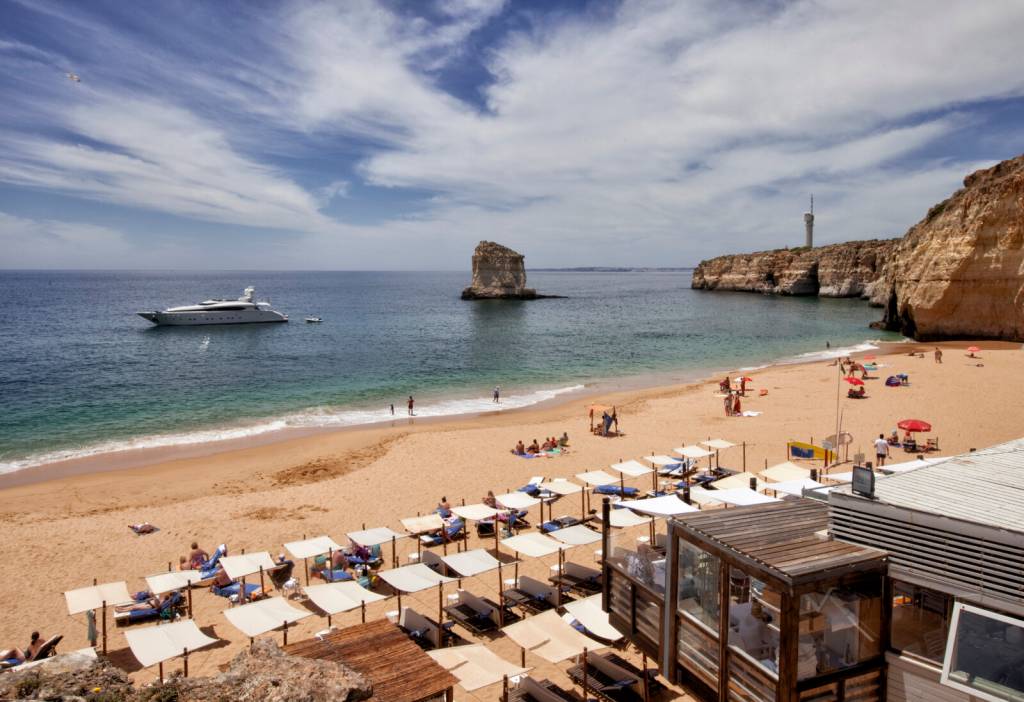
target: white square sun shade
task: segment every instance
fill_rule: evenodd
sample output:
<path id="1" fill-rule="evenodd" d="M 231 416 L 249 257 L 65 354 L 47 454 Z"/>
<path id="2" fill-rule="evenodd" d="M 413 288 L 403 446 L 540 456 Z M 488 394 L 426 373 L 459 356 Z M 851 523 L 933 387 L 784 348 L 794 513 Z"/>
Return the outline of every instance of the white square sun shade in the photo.
<path id="1" fill-rule="evenodd" d="M 412 593 L 434 587 L 441 583 L 451 582 L 455 579 L 442 576 L 422 563 L 418 563 L 394 569 L 379 571 L 378 575 L 390 585 L 401 592 Z"/>
<path id="2" fill-rule="evenodd" d="M 436 512 L 428 515 L 401 519 L 402 526 L 411 534 L 420 534 L 434 531 L 438 531 L 446 527 L 443 520 Z"/>
<path id="3" fill-rule="evenodd" d="M 602 470 L 598 470 L 577 474 L 574 476 L 589 485 L 599 486 L 615 484 L 620 482 L 619 478 L 613 476 Z"/>
<path id="4" fill-rule="evenodd" d="M 242 577 L 260 572 L 261 567 L 264 571 L 272 570 L 277 567 L 267 551 L 248 554 L 221 557 L 218 562 L 223 568 L 228 577 L 234 580 Z"/>
<path id="5" fill-rule="evenodd" d="M 464 577 L 469 577 L 496 569 L 501 563 L 482 548 L 442 557 L 442 561 L 450 568 Z"/>
<path id="6" fill-rule="evenodd" d="M 305 586 L 305 592 L 317 607 L 327 614 L 331 615 L 351 610 L 360 607 L 362 602 L 373 602 L 388 599 L 384 596 L 367 590 L 357 583 L 351 581 Z"/>
<path id="7" fill-rule="evenodd" d="M 798 480 L 810 477 L 810 470 L 802 466 L 787 461 L 782 463 L 772 466 L 760 472 L 760 476 L 765 479 L 778 482 L 787 481 Z"/>
<path id="8" fill-rule="evenodd" d="M 506 509 L 525 510 L 538 504 L 542 501 L 523 492 L 513 492 L 511 493 L 503 494 L 496 497 L 497 503 Z"/>
<path id="9" fill-rule="evenodd" d="M 553 538 L 566 544 L 572 546 L 580 546 L 594 543 L 602 539 L 601 534 L 582 525 L 575 525 L 570 527 L 557 530 L 548 534 Z"/>
<path id="10" fill-rule="evenodd" d="M 631 460 L 614 464 L 609 467 L 625 475 L 633 477 L 637 477 L 651 473 L 653 470 L 635 460 Z"/>
<path id="11" fill-rule="evenodd" d="M 308 611 L 303 611 L 291 606 L 281 597 L 273 597 L 232 608 L 222 612 L 228 621 L 246 636 L 252 638 L 281 627 L 286 622 L 292 624 L 313 614 Z"/>
<path id="12" fill-rule="evenodd" d="M 72 615 L 87 611 L 102 608 L 104 601 L 107 606 L 111 606 L 132 603 L 134 600 L 128 592 L 125 581 L 117 581 L 68 591 L 64 593 L 69 613 Z"/>
<path id="13" fill-rule="evenodd" d="M 564 608 L 591 633 L 604 640 L 617 641 L 624 635 L 611 625 L 609 621 L 609 615 L 601 609 L 601 595 L 599 594 L 564 604 Z"/>
<path id="14" fill-rule="evenodd" d="M 209 637 L 202 633 L 193 619 L 139 629 L 125 630 L 125 637 L 133 654 L 143 667 L 148 667 L 182 655 L 187 648 L 189 653 L 217 643 L 217 639 Z"/>
<path id="15" fill-rule="evenodd" d="M 746 488 L 708 491 L 712 499 L 716 501 L 737 506 L 743 506 L 761 504 L 781 501 L 777 498 L 770 497 Z"/>
<path id="16" fill-rule="evenodd" d="M 820 483 L 807 478 L 785 481 L 774 483 L 767 483 L 762 487 L 767 490 L 771 490 L 775 492 L 789 495 L 802 496 L 804 489 L 812 490 L 822 488 L 821 492 L 825 493 L 830 492 L 832 488 L 826 487 Z"/>
<path id="17" fill-rule="evenodd" d="M 394 531 L 386 527 L 378 527 L 365 530 L 350 532 L 346 534 L 351 540 L 357 544 L 367 547 L 389 543 L 394 539 L 396 540 L 403 539 L 407 536 Z"/>
<path id="18" fill-rule="evenodd" d="M 724 450 L 735 446 L 735 444 L 722 439 L 709 439 L 711 440 L 699 442 L 703 445 L 715 450 Z"/>
<path id="19" fill-rule="evenodd" d="M 713 455 L 715 452 L 703 449 L 698 446 L 686 446 L 673 449 L 674 452 L 687 458 L 698 459 Z"/>
<path id="20" fill-rule="evenodd" d="M 581 654 L 584 648 L 593 650 L 605 647 L 605 645 L 580 633 L 561 618 L 555 610 L 548 610 L 501 629 L 513 642 L 553 664 Z"/>
<path id="21" fill-rule="evenodd" d="M 452 512 L 461 518 L 472 521 L 478 521 L 491 519 L 502 512 L 498 510 L 490 507 L 484 504 L 476 504 L 452 507 Z"/>
<path id="22" fill-rule="evenodd" d="M 546 490 L 552 493 L 563 496 L 581 492 L 585 488 L 566 479 L 556 479 L 551 481 L 542 483 L 538 486 L 543 490 Z"/>
<path id="23" fill-rule="evenodd" d="M 196 570 L 188 570 L 186 571 L 174 571 L 148 576 L 145 579 L 150 591 L 156 595 L 183 589 L 188 587 L 190 582 L 193 587 L 203 580 L 200 572 Z"/>
<path id="24" fill-rule="evenodd" d="M 763 481 L 759 479 L 752 473 L 736 473 L 712 482 L 710 486 L 718 490 L 739 489 L 749 489 L 751 479 L 756 480 L 757 490 L 764 487 Z"/>
<path id="25" fill-rule="evenodd" d="M 647 524 L 652 521 L 652 518 L 647 516 L 641 516 L 629 509 L 616 508 L 614 506 L 610 511 L 609 522 L 610 526 L 616 528 L 627 528 Z"/>
<path id="26" fill-rule="evenodd" d="M 549 555 L 565 548 L 562 544 L 547 536 L 537 533 L 525 533 L 502 540 L 501 544 L 517 553 L 531 557 L 541 557 Z"/>
<path id="27" fill-rule="evenodd" d="M 303 559 L 313 557 L 333 551 L 341 550 L 342 547 L 329 537 L 326 535 L 300 541 L 285 543 L 284 547 L 295 559 Z"/>
<path id="28" fill-rule="evenodd" d="M 627 501 L 619 503 L 636 512 L 658 517 L 668 517 L 697 511 L 696 507 L 685 502 L 674 494 L 647 499 Z"/>
<path id="29" fill-rule="evenodd" d="M 502 681 L 505 676 L 510 677 L 527 673 L 530 669 L 516 666 L 501 658 L 481 644 L 444 648 L 426 652 L 432 659 L 455 676 L 459 681 L 459 685 L 469 692 Z"/>
<path id="30" fill-rule="evenodd" d="M 664 455 L 650 455 L 643 458 L 654 465 L 662 467 L 670 465 L 676 465 L 682 463 L 682 459 Z"/>

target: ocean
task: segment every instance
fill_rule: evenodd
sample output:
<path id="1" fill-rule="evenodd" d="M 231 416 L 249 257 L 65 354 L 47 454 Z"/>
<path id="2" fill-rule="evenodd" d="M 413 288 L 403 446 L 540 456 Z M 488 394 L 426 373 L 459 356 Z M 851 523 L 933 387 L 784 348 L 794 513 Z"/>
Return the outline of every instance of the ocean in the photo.
<path id="1" fill-rule="evenodd" d="M 824 355 L 827 341 L 834 355 L 871 339 L 896 340 L 900 337 L 867 328 L 881 313 L 860 301 L 691 291 L 689 272 L 530 272 L 530 287 L 567 298 L 530 301 L 461 302 L 458 295 L 469 279 L 469 272 L 336 272 L 0 271 L 0 296 L 5 309 L 0 326 L 0 473 L 60 460 L 131 448 L 176 445 L 250 436 L 286 428 L 342 427 L 389 420 L 391 403 L 402 416 L 408 395 L 415 396 L 417 416 L 444 416 L 492 410 L 491 389 L 501 385 L 504 409 L 527 406 L 587 387 L 633 380 L 696 378 L 714 371 Z M 194 303 L 213 297 L 237 298 L 248 284 L 292 320 L 289 324 L 154 328 L 134 312 Z M 304 324 L 306 315 L 322 316 L 323 324 Z"/>

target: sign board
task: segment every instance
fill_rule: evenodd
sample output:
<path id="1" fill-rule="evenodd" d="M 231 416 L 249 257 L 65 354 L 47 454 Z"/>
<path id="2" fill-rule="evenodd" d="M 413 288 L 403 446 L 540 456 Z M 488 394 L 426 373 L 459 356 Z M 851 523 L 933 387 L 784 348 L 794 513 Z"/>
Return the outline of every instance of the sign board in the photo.
<path id="1" fill-rule="evenodd" d="M 851 444 L 853 440 L 852 434 L 848 432 L 841 432 L 837 435 L 829 435 L 822 444 L 827 448 L 834 448 L 838 446 L 842 446 Z"/>
<path id="2" fill-rule="evenodd" d="M 852 489 L 853 493 L 870 498 L 874 498 L 875 486 L 875 475 L 872 469 L 864 466 L 854 465 L 852 473 Z"/>

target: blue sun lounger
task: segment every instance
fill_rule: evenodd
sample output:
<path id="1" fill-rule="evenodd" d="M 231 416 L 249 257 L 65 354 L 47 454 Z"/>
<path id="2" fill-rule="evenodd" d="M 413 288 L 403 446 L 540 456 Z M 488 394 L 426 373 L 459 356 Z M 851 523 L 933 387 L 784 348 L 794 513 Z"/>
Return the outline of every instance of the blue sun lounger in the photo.
<path id="1" fill-rule="evenodd" d="M 594 493 L 602 495 L 619 495 L 625 497 L 636 497 L 639 493 L 638 488 L 632 487 L 624 487 L 617 485 L 602 485 L 594 488 Z"/>
<path id="2" fill-rule="evenodd" d="M 224 587 L 219 587 L 215 585 L 211 587 L 211 591 L 216 595 L 227 598 L 239 594 L 241 584 L 236 582 Z M 260 587 L 254 583 L 246 584 L 246 600 L 253 594 L 259 591 Z"/>

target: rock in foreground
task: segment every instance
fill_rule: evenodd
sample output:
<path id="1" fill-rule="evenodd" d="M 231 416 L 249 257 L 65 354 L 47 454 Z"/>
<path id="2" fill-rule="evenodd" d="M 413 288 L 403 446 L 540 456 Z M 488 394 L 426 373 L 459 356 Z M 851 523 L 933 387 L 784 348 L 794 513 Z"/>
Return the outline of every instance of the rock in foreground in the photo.
<path id="1" fill-rule="evenodd" d="M 497 243 L 482 240 L 475 249 L 472 259 L 472 283 L 462 291 L 461 298 L 465 300 L 494 299 L 509 299 L 530 300 L 556 296 L 538 294 L 536 290 L 526 287 L 526 275 L 523 255 Z"/>

